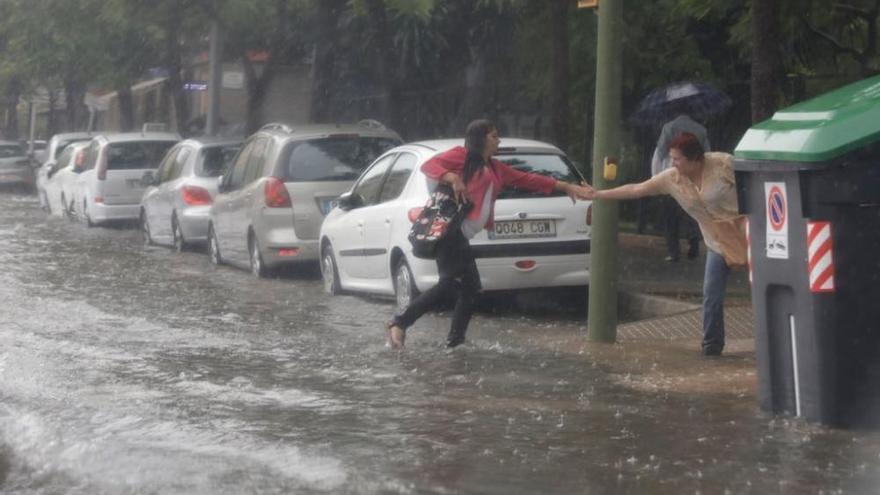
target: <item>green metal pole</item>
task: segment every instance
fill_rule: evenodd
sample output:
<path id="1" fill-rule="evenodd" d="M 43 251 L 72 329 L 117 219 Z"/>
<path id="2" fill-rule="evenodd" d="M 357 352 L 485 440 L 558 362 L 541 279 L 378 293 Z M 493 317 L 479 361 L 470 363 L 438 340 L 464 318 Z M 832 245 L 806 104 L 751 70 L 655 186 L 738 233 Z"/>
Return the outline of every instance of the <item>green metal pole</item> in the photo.
<path id="1" fill-rule="evenodd" d="M 622 50 L 623 0 L 601 0 L 599 4 L 595 116 L 593 158 L 593 186 L 601 190 L 616 186 L 616 177 L 606 177 L 604 164 L 607 158 L 619 157 L 622 92 Z M 617 201 L 594 201 L 590 266 L 590 281 L 588 315 L 588 338 L 593 341 L 612 342 L 616 341 L 617 313 L 617 243 L 619 211 Z"/>

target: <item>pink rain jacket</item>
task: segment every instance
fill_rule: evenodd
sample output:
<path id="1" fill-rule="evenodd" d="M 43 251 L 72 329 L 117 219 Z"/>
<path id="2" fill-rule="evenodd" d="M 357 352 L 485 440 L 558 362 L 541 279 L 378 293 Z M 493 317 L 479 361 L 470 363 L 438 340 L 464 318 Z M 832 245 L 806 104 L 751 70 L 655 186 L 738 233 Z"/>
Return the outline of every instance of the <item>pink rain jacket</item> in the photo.
<path id="1" fill-rule="evenodd" d="M 471 220 L 479 220 L 487 188 L 491 185 L 493 193 L 486 228 L 491 228 L 494 224 L 494 203 L 505 185 L 549 194 L 554 188 L 557 181 L 552 178 L 537 174 L 526 173 L 515 169 L 493 158 L 491 167 L 485 167 L 474 175 L 467 185 L 467 194 L 474 206 L 466 217 Z M 434 156 L 422 165 L 421 170 L 428 177 L 437 181 L 447 172 L 453 172 L 462 175 L 467 150 L 463 146 L 459 146 Z"/>

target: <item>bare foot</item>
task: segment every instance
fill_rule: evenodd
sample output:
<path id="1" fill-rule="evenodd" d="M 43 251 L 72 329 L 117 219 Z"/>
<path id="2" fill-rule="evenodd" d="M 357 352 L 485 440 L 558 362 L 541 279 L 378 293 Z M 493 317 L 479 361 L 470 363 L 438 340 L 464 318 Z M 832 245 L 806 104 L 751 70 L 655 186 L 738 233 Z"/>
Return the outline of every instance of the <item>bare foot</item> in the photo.
<path id="1" fill-rule="evenodd" d="M 400 350 L 404 348 L 405 340 L 405 330 L 398 326 L 390 323 L 386 326 L 387 330 L 387 345 L 394 349 Z"/>

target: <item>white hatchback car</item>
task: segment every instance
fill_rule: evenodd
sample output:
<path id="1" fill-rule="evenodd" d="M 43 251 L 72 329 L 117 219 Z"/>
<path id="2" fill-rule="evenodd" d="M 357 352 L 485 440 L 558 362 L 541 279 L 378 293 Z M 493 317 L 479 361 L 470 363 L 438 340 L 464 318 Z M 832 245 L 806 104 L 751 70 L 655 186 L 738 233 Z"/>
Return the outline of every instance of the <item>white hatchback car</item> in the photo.
<path id="1" fill-rule="evenodd" d="M 420 170 L 421 165 L 436 154 L 462 144 L 463 140 L 439 140 L 411 143 L 397 147 L 383 154 L 361 176 L 350 191 L 339 198 L 337 207 L 330 212 L 323 223 L 320 236 L 322 259 L 321 264 L 325 290 L 331 294 L 349 291 L 395 296 L 399 306 L 405 306 L 413 296 L 437 283 L 438 275 L 435 261 L 415 258 L 407 237 L 412 223 L 428 200 L 431 182 Z M 495 205 L 495 223 L 492 231 L 483 230 L 471 240 L 484 291 L 587 285 L 590 245 L 589 213 L 592 203 L 581 201 L 573 204 L 566 195 L 557 192 L 550 196 L 523 190 L 505 189 Z M 552 177 L 564 181 L 579 183 L 584 179 L 560 149 L 542 142 L 521 139 L 505 138 L 495 158 L 515 168 Z"/>
<path id="2" fill-rule="evenodd" d="M 99 135 L 93 138 L 86 151 L 84 170 L 79 174 L 74 202 L 74 210 L 77 216 L 89 226 L 109 221 L 126 220 L 138 220 L 140 211 L 140 202 L 146 188 L 143 182 L 144 175 L 153 173 L 166 153 L 180 138 L 176 133 L 123 133 Z"/>
<path id="3" fill-rule="evenodd" d="M 85 157 L 85 150 L 88 145 L 88 141 L 78 141 L 65 146 L 60 154 L 50 162 L 50 166 L 46 171 L 46 178 L 43 192 L 45 196 L 46 208 L 51 215 L 67 217 L 72 220 L 71 208 L 73 204 L 74 193 L 78 177 L 81 172 Z"/>

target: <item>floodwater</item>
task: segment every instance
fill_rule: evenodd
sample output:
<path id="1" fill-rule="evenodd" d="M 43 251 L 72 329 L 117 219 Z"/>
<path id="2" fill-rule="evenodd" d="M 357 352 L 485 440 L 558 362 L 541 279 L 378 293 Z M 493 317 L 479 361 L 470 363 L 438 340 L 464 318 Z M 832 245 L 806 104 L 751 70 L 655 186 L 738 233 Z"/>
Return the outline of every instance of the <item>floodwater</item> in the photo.
<path id="1" fill-rule="evenodd" d="M 385 349 L 381 323 L 393 311 L 390 302 L 352 296 L 326 297 L 313 270 L 262 281 L 234 268 L 214 268 L 204 255 L 143 246 L 135 229 L 92 228 L 44 215 L 31 195 L 0 193 L 0 492 L 30 494 L 447 493 L 880 493 L 880 436 L 874 432 L 829 429 L 765 414 L 756 407 L 754 357 L 748 349 L 717 360 L 700 360 L 695 347 L 653 342 L 601 345 L 586 343 L 578 312 L 556 316 L 539 311 L 483 311 L 474 318 L 469 344 L 450 353 L 441 349 L 447 320 L 443 314 L 426 316 L 412 331 L 405 353 Z"/>

